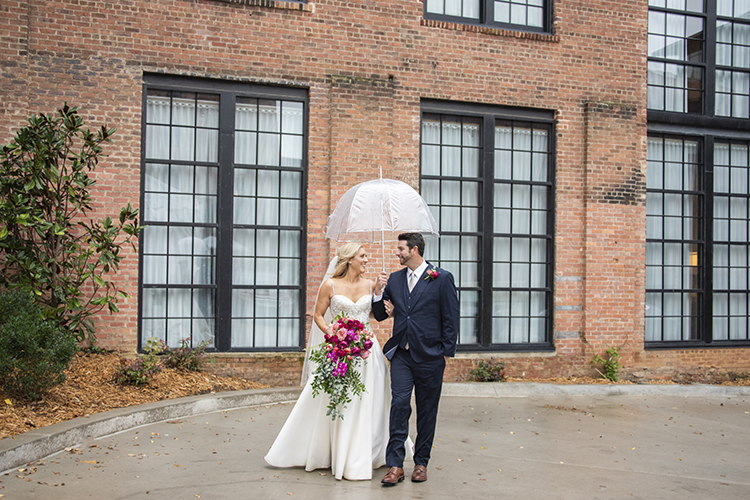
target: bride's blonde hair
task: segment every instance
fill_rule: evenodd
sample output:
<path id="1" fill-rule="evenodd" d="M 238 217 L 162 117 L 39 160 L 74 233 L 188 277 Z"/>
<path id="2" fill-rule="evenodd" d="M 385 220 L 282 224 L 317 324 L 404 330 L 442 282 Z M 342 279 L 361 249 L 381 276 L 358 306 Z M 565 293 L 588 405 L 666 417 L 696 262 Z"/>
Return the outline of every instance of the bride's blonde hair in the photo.
<path id="1" fill-rule="evenodd" d="M 332 278 L 341 278 L 347 275 L 348 268 L 348 264 L 351 259 L 356 256 L 358 250 L 364 246 L 360 243 L 356 242 L 351 242 L 345 244 L 338 248 L 337 253 L 337 262 Z"/>

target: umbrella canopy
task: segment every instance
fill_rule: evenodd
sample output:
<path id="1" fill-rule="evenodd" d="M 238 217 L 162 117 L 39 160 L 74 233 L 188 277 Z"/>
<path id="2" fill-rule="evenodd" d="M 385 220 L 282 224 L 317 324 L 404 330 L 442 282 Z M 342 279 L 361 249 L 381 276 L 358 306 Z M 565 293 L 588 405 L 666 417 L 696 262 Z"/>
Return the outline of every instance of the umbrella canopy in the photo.
<path id="1" fill-rule="evenodd" d="M 351 241 L 374 242 L 395 241 L 399 233 L 408 232 L 418 232 L 424 235 L 439 235 L 438 227 L 427 204 L 417 191 L 407 184 L 398 180 L 380 178 L 358 184 L 351 188 L 342 196 L 328 220 L 326 238 L 338 241 Z"/>

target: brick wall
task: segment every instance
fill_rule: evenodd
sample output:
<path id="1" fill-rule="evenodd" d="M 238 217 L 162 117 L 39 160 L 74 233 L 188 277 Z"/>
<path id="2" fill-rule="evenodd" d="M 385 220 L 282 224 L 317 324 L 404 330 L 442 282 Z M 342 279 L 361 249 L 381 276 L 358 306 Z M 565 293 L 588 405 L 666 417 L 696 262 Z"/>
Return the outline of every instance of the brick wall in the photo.
<path id="1" fill-rule="evenodd" d="M 419 186 L 419 101 L 424 98 L 554 110 L 556 114 L 555 353 L 502 355 L 509 373 L 542 376 L 591 373 L 590 357 L 612 345 L 621 349 L 627 370 L 662 370 L 711 365 L 728 369 L 750 369 L 747 349 L 692 349 L 652 352 L 643 351 L 644 273 L 647 1 L 556 0 L 553 35 L 539 35 L 422 20 L 422 1 L 367 0 L 311 2 L 302 8 L 295 2 L 194 0 L 133 0 L 106 2 L 99 0 L 0 0 L 2 53 L 0 59 L 0 139 L 4 144 L 29 113 L 50 112 L 65 101 L 80 106 L 89 126 L 109 125 L 117 129 L 114 143 L 106 148 L 109 157 L 98 169 L 97 214 L 114 215 L 124 203 L 139 204 L 142 74 L 151 72 L 309 88 L 308 191 L 308 270 L 307 311 L 312 309 L 319 280 L 333 251 L 324 236 L 326 219 L 339 197 L 353 184 L 382 175 Z M 132 296 L 120 302 L 120 314 L 98 318 L 100 345 L 133 353 L 136 346 L 138 256 L 129 251 L 116 281 Z M 295 385 L 301 365 L 300 354 L 268 355 L 219 355 L 213 369 L 224 373 L 245 374 L 276 385 Z M 459 379 L 480 356 L 464 355 L 450 364 L 445 379 Z M 381 266 L 379 246 L 368 248 L 374 270 Z M 395 270 L 398 264 L 389 250 L 385 266 Z M 389 324 L 382 324 L 375 331 L 387 335 Z"/>

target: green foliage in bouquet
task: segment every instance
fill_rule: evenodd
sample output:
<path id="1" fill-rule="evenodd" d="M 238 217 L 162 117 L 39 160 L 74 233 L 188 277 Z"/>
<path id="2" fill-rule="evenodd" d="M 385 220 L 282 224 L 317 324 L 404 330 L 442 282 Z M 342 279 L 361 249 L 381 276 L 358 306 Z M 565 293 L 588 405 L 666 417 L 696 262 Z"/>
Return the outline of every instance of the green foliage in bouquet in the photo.
<path id="1" fill-rule="evenodd" d="M 339 314 L 331 324 L 325 334 L 325 341 L 311 349 L 310 360 L 316 367 L 313 373 L 312 386 L 313 397 L 317 397 L 322 391 L 330 396 L 326 415 L 331 417 L 333 421 L 339 418 L 344 419 L 342 412 L 351 401 L 353 396 L 360 396 L 366 389 L 356 368 L 370 355 L 370 350 L 373 344 L 372 335 L 361 322 Z"/>

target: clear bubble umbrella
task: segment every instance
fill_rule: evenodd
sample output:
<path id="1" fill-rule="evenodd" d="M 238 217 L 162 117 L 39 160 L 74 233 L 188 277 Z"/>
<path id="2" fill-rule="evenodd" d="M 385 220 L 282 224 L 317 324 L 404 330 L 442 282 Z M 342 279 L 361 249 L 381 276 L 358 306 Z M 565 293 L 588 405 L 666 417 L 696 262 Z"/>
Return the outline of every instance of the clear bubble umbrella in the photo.
<path id="1" fill-rule="evenodd" d="M 380 242 L 383 255 L 383 271 L 385 267 L 385 241 L 396 241 L 398 234 L 406 232 L 417 232 L 423 235 L 439 235 L 438 226 L 425 200 L 408 184 L 397 180 L 380 178 L 358 184 L 351 188 L 342 196 L 328 220 L 326 238 L 338 241 Z"/>

